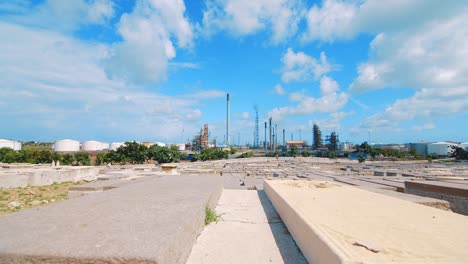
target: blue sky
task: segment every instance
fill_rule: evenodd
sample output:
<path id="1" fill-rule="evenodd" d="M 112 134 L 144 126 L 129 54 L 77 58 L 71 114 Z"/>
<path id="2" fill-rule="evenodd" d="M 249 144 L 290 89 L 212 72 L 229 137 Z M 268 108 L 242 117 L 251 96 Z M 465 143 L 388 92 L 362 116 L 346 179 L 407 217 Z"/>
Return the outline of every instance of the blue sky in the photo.
<path id="1" fill-rule="evenodd" d="M 118 1 L 106 0 L 69 0 L 19 1 L 0 1 L 0 114 L 0 137 L 21 140 L 52 141 L 65 138 L 80 140 L 123 141 L 128 140 L 178 142 L 190 138 L 207 123 L 210 128 L 210 137 L 222 141 L 225 134 L 225 93 L 231 93 L 231 142 L 253 143 L 255 113 L 254 104 L 259 108 L 260 140 L 263 140 L 263 122 L 271 117 L 280 130 L 285 129 L 288 138 L 311 140 L 313 122 L 319 125 L 324 136 L 336 130 L 341 141 L 362 142 L 371 138 L 371 142 L 398 143 L 421 141 L 468 141 L 468 3 L 461 1 L 410 0 L 406 1 L 354 0 L 295 1 L 283 0 L 211 0 L 203 1 L 157 0 Z"/>

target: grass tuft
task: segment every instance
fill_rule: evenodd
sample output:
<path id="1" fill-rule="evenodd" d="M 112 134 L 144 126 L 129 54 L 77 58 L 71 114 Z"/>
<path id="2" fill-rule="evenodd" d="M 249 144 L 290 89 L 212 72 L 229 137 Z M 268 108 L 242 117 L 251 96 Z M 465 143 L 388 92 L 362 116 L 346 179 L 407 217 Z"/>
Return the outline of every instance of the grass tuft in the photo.
<path id="1" fill-rule="evenodd" d="M 205 210 L 205 225 L 207 225 L 213 222 L 217 222 L 222 219 L 222 214 L 217 214 L 215 210 L 208 207 L 206 207 Z"/>

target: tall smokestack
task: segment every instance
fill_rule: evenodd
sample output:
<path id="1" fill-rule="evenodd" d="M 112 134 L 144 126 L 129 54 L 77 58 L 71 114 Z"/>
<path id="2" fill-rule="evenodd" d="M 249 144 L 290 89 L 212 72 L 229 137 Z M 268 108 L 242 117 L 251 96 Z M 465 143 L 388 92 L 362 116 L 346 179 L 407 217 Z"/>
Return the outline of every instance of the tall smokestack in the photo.
<path id="1" fill-rule="evenodd" d="M 272 140 L 272 119 L 270 116 L 269 123 L 269 134 L 270 150 L 274 149 L 273 148 L 272 143 L 273 143 Z"/>
<path id="2" fill-rule="evenodd" d="M 230 97 L 228 92 L 227 97 L 227 117 L 226 134 L 226 144 L 229 148 L 230 143 L 229 142 L 229 134 L 230 118 Z"/>

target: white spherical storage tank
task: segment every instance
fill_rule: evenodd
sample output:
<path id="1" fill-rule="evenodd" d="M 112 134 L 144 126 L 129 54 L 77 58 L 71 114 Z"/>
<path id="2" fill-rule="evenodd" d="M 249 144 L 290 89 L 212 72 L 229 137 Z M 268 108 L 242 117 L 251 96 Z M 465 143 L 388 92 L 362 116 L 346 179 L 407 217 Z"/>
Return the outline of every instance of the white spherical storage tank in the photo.
<path id="1" fill-rule="evenodd" d="M 451 148 L 452 145 L 458 146 L 458 144 L 449 142 L 439 142 L 435 143 L 432 143 L 428 145 L 428 154 L 430 154 L 434 153 L 438 155 L 445 156 L 450 156 L 450 155 L 453 151 Z"/>
<path id="2" fill-rule="evenodd" d="M 80 151 L 80 142 L 78 141 L 67 139 L 63 139 L 65 140 L 59 140 L 54 143 L 54 150 L 57 152 L 75 152 Z"/>
<path id="3" fill-rule="evenodd" d="M 21 150 L 22 147 L 22 143 L 17 141 L 10 140 L 4 139 L 0 139 L 0 148 L 1 148 L 5 147 L 10 148 L 17 151 Z"/>
<path id="4" fill-rule="evenodd" d="M 113 142 L 115 143 L 111 143 L 110 146 L 110 150 L 114 150 L 114 151 L 118 149 L 120 146 L 124 145 L 124 142 Z"/>
<path id="5" fill-rule="evenodd" d="M 98 141 L 94 141 L 93 140 L 89 141 L 86 141 L 82 143 L 82 150 L 85 151 L 99 151 L 103 150 L 103 143 Z"/>

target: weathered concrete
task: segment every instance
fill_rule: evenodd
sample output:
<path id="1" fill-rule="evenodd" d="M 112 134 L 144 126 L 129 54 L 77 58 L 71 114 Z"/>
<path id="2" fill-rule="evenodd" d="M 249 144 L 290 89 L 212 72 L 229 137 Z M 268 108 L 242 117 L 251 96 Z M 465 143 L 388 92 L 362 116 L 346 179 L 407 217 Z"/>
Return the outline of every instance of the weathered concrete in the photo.
<path id="1" fill-rule="evenodd" d="M 458 214 L 416 204 L 356 188 L 333 183 L 302 181 L 265 181 L 264 188 L 269 198 L 288 228 L 307 260 L 311 263 L 464 263 L 468 260 L 468 218 Z M 369 250 L 355 244 L 368 245 Z M 369 249 L 378 250 L 374 253 Z"/>
<path id="2" fill-rule="evenodd" d="M 405 181 L 405 192 L 411 194 L 427 197 L 430 197 L 447 201 L 450 203 L 450 209 L 455 212 L 466 215 L 468 215 L 468 185 L 465 185 L 447 182 L 421 181 Z"/>
<path id="3" fill-rule="evenodd" d="M 222 214 L 222 219 L 217 223 L 212 223 L 205 228 L 193 248 L 187 263 L 191 264 L 246 263 L 307 263 L 300 251 L 295 244 L 289 233 L 263 191 L 224 190 L 215 211 Z"/>
<path id="4" fill-rule="evenodd" d="M 4 168 L 0 169 L 0 188 L 11 188 L 31 186 L 40 186 L 49 185 L 55 183 L 68 182 L 89 181 L 96 180 L 98 176 L 99 170 L 97 167 L 70 167 L 72 166 L 56 167 L 32 166 L 30 167 L 18 167 Z"/>
<path id="5" fill-rule="evenodd" d="M 159 263 L 185 263 L 193 245 L 204 225 L 205 207 L 215 205 L 222 190 L 222 179 L 218 176 L 199 176 L 195 177 L 171 175 L 159 178 L 153 178 L 100 193 L 80 197 L 62 202 L 25 210 L 0 217 L 0 263 Z"/>

